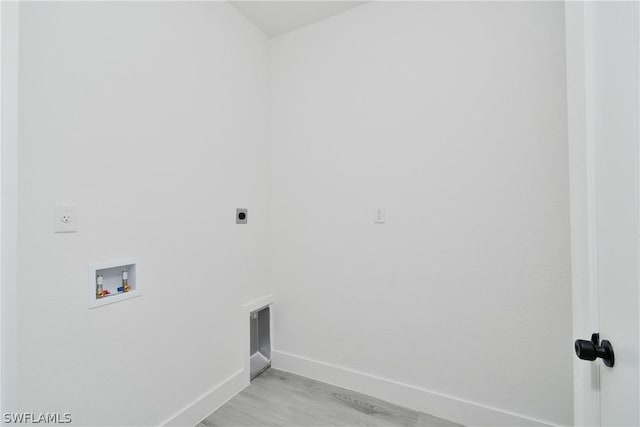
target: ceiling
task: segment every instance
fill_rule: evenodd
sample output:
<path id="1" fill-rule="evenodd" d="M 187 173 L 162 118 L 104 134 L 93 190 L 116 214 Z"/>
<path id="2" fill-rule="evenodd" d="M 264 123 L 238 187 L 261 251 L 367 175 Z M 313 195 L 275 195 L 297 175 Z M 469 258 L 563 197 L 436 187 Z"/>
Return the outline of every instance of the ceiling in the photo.
<path id="1" fill-rule="evenodd" d="M 229 2 L 269 37 L 274 37 L 340 13 L 351 8 L 367 3 L 366 1 L 233 1 Z"/>

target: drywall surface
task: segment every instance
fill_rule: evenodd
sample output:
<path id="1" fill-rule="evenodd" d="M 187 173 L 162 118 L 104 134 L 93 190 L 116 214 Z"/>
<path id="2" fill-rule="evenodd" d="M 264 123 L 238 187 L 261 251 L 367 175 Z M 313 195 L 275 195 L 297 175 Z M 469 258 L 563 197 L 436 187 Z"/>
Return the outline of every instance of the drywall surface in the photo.
<path id="1" fill-rule="evenodd" d="M 528 418 L 558 424 L 572 424 L 572 359 L 568 176 L 563 3 L 498 2 L 494 3 L 375 2 L 271 40 L 271 98 L 273 281 L 279 287 L 273 327 L 276 351 L 387 379 Z M 373 210 L 386 207 L 386 224 L 373 224 Z M 438 415 L 438 407 L 422 408 Z"/>
<path id="2" fill-rule="evenodd" d="M 19 410 L 71 413 L 74 425 L 160 425 L 243 369 L 249 323 L 241 304 L 262 296 L 268 268 L 264 255 L 267 243 L 268 156 L 266 138 L 267 47 L 265 37 L 231 6 L 221 2 L 68 2 L 22 3 L 20 27 L 19 222 L 18 310 Z M 125 257 L 141 257 L 140 276 L 145 289 L 142 297 L 90 310 L 87 305 L 87 264 Z M 77 203 L 79 215 L 77 234 L 53 234 L 54 202 Z M 235 208 L 250 208 L 249 225 L 235 225 Z"/>

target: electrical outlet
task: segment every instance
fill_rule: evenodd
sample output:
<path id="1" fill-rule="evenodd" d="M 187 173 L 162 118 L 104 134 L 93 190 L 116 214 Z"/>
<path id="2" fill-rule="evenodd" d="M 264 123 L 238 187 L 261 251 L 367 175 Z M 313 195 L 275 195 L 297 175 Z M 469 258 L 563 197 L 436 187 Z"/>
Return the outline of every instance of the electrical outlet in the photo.
<path id="1" fill-rule="evenodd" d="M 376 224 L 385 224 L 386 220 L 386 209 L 383 207 L 376 207 L 374 211 L 374 221 L 372 221 Z"/>
<path id="2" fill-rule="evenodd" d="M 77 206 L 73 204 L 59 203 L 55 205 L 54 226 L 54 233 L 67 233 L 76 232 L 78 219 L 77 214 Z"/>
<path id="3" fill-rule="evenodd" d="M 236 224 L 247 224 L 248 216 L 248 209 L 244 208 L 237 208 L 236 211 Z"/>

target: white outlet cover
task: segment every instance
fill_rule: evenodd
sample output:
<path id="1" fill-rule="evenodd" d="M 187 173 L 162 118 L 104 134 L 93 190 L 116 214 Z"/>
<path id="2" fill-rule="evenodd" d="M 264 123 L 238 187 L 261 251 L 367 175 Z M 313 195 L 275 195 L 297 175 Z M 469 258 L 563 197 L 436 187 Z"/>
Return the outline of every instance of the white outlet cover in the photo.
<path id="1" fill-rule="evenodd" d="M 54 233 L 67 233 L 76 232 L 78 219 L 77 212 L 77 207 L 75 204 L 63 203 L 58 203 L 55 205 L 54 224 Z"/>
<path id="2" fill-rule="evenodd" d="M 377 224 L 385 224 L 386 220 L 386 209 L 383 207 L 378 207 L 374 209 L 374 223 Z"/>

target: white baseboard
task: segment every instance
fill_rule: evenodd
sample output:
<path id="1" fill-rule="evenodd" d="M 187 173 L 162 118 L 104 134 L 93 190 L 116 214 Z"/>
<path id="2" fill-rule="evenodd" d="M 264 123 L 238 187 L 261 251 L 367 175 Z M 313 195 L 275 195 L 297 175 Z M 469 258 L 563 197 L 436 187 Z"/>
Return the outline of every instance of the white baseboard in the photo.
<path id="1" fill-rule="evenodd" d="M 165 427 L 193 427 L 220 407 L 249 385 L 248 377 L 243 368 L 219 384 L 162 424 Z"/>
<path id="2" fill-rule="evenodd" d="M 457 398 L 361 372 L 277 350 L 272 350 L 272 368 L 281 370 L 365 394 L 402 406 L 456 422 L 468 426 L 553 426 L 554 424 Z"/>

